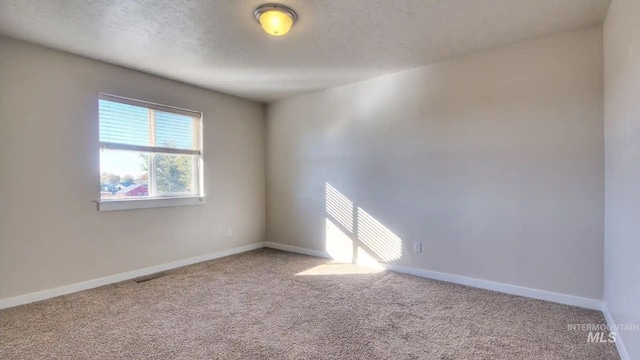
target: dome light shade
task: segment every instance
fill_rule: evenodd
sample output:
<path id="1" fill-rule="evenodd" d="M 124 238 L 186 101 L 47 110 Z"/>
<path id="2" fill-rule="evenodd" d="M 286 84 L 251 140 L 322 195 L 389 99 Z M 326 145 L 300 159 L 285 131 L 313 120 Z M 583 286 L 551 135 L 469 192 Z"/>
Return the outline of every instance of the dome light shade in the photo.
<path id="1" fill-rule="evenodd" d="M 291 9 L 283 5 L 275 4 L 264 4 L 257 8 L 254 13 L 256 19 L 267 33 L 274 36 L 281 36 L 286 34 L 295 23 L 297 20 L 297 14 Z"/>

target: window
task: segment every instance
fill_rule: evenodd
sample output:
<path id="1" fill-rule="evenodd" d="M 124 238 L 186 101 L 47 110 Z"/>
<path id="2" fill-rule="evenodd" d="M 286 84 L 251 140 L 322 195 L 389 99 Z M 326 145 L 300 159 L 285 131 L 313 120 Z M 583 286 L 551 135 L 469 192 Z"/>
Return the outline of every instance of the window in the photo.
<path id="1" fill-rule="evenodd" d="M 202 113 L 139 101 L 100 93 L 99 100 L 100 178 L 100 210 L 117 210 L 133 208 L 203 203 L 203 162 Z M 163 200 L 159 202 L 142 202 L 129 200 Z"/>

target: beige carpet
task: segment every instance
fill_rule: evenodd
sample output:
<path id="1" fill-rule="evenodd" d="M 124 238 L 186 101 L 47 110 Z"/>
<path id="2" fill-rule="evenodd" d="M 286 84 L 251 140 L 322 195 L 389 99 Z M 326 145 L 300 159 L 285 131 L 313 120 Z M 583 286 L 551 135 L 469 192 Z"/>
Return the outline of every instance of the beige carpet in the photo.
<path id="1" fill-rule="evenodd" d="M 170 271 L 166 277 L 139 284 L 129 281 L 32 304 L 0 311 L 0 359 L 388 359 L 619 359 L 614 345 L 609 343 L 587 343 L 587 332 L 567 331 L 567 324 L 603 323 L 604 319 L 599 312 L 507 295 L 390 272 L 371 273 L 368 269 L 351 265 L 327 264 L 326 260 L 272 250 L 264 249 Z"/>

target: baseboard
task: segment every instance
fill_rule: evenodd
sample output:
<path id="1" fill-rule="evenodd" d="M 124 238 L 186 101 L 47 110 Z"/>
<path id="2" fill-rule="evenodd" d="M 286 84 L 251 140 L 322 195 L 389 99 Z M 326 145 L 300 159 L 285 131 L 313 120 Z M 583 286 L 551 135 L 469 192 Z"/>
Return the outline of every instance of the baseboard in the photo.
<path id="1" fill-rule="evenodd" d="M 615 343 L 618 352 L 620 356 L 621 360 L 632 360 L 628 353 L 621 337 L 621 335 L 618 331 Z M 603 300 L 602 307 L 602 312 L 606 320 L 606 321 L 610 328 L 616 328 L 616 324 L 605 302 Z"/>
<path id="2" fill-rule="evenodd" d="M 327 252 L 323 251 L 314 250 L 300 247 L 288 245 L 272 242 L 265 242 L 265 247 L 286 251 L 301 254 L 322 258 L 331 259 L 333 258 Z"/>
<path id="3" fill-rule="evenodd" d="M 138 277 L 182 267 L 205 261 L 211 260 L 262 248 L 266 245 L 263 242 L 258 243 L 202 255 L 172 262 L 118 274 L 73 284 L 51 289 L 36 292 L 9 298 L 0 299 L 0 309 L 8 308 L 43 300 L 55 297 L 90 289 L 132 279 Z"/>
<path id="4" fill-rule="evenodd" d="M 469 286 L 503 293 L 568 305 L 600 311 L 602 302 L 596 299 L 587 298 L 519 286 L 486 280 L 428 270 L 391 264 L 379 264 L 384 268 L 389 270 L 421 277 Z"/>
<path id="5" fill-rule="evenodd" d="M 403 266 L 393 264 L 379 263 L 377 264 L 383 268 L 388 270 L 426 278 L 448 282 L 504 293 L 568 305 L 600 311 L 602 308 L 602 300 L 593 299 L 529 288 L 486 280 L 428 270 L 419 268 Z M 265 242 L 266 247 L 323 258 L 332 258 L 327 252 L 270 242 Z"/>
<path id="6" fill-rule="evenodd" d="M 98 287 L 132 279 L 138 277 L 169 270 L 193 264 L 266 247 L 317 257 L 331 259 L 330 255 L 326 252 L 272 242 L 263 242 L 212 253 L 159 265 L 136 270 L 56 288 L 4 299 L 0 299 L 0 309 L 12 307 Z M 586 298 L 501 283 L 411 267 L 380 263 L 379 265 L 388 270 L 431 279 L 455 283 L 463 285 L 542 300 L 585 308 L 603 311 L 608 323 L 612 323 L 610 315 L 606 312 L 600 300 Z M 618 349 L 622 355 L 624 347 L 619 339 L 622 350 Z"/>

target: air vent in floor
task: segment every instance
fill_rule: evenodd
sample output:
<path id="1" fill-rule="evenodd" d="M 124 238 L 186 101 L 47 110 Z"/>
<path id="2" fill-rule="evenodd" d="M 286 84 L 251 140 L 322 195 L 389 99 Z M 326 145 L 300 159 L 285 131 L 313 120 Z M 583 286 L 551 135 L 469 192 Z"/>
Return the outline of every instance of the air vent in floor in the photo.
<path id="1" fill-rule="evenodd" d="M 160 273 L 156 273 L 132 279 L 135 283 L 141 283 L 149 281 L 165 276 L 165 273 L 161 272 Z"/>

